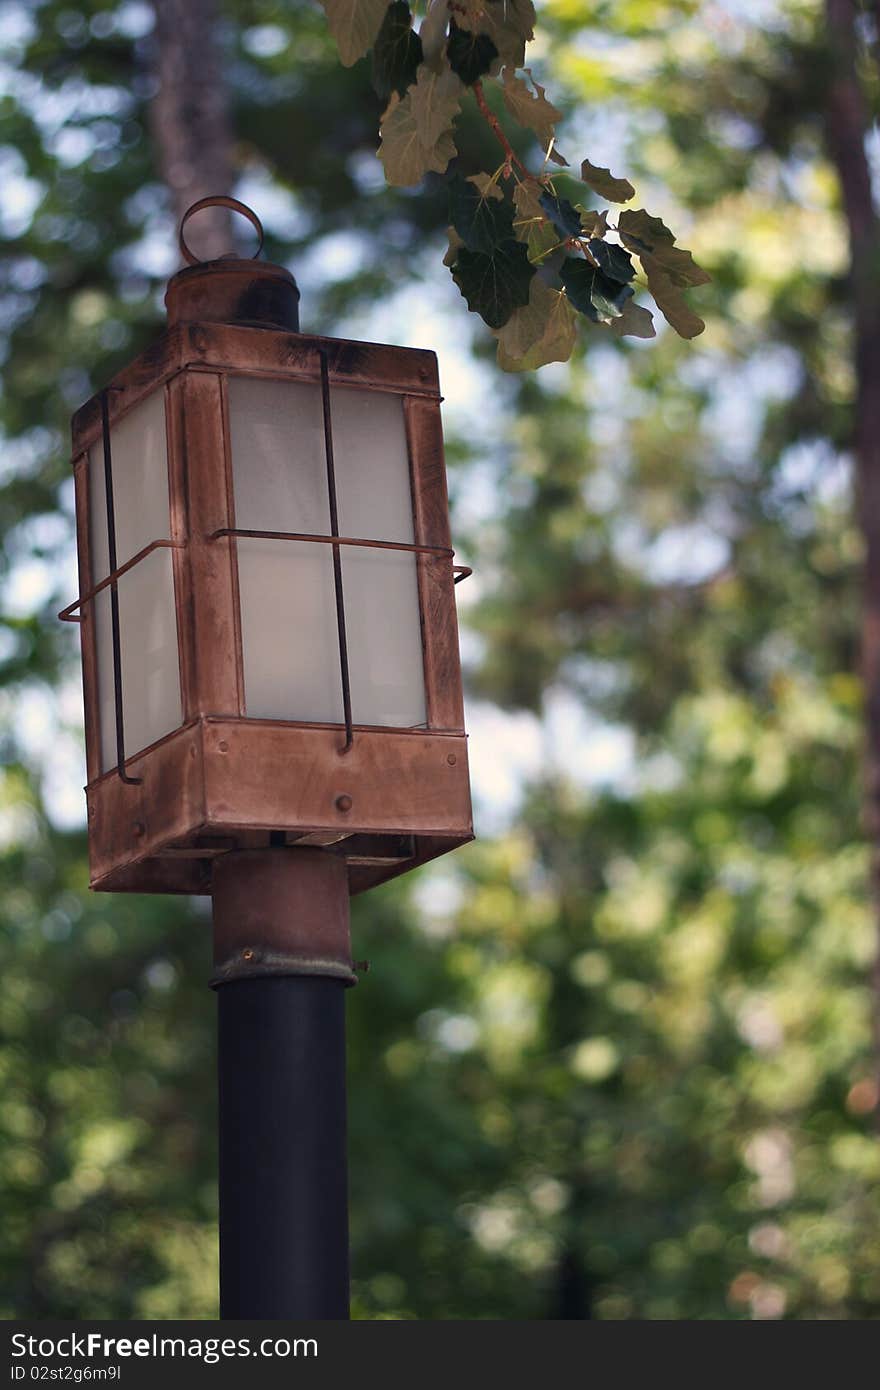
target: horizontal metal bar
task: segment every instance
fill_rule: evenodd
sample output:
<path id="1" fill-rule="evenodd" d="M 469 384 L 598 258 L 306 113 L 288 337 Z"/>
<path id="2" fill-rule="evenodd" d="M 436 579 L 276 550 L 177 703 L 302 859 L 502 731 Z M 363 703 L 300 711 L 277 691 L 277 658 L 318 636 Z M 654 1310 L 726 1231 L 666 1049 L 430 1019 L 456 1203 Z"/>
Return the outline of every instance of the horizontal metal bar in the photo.
<path id="1" fill-rule="evenodd" d="M 97 595 L 115 582 L 154 551 L 160 548 L 183 549 L 186 545 L 168 540 L 154 540 L 123 565 L 116 569 L 97 585 L 60 612 L 58 616 L 61 621 L 80 622 L 82 617 L 74 616 L 75 610 L 92 601 Z"/>
<path id="2" fill-rule="evenodd" d="M 450 558 L 454 557 L 454 551 L 450 548 L 318 534 L 304 533 L 294 533 L 237 528 L 222 528 L 208 535 L 210 540 L 228 537 L 299 541 L 329 544 L 335 546 L 341 545 L 392 550 L 421 554 L 430 554 Z"/>
<path id="3" fill-rule="evenodd" d="M 205 717 L 207 723 L 234 723 L 267 725 L 282 728 L 291 728 L 335 730 L 341 726 L 338 722 L 322 721 L 288 720 L 266 718 L 262 719 L 249 716 L 209 716 Z M 427 734 L 432 737 L 467 737 L 464 727 L 446 728 L 431 727 L 426 723 L 405 726 L 380 725 L 361 723 L 355 723 L 355 729 L 362 732 L 372 732 L 386 734 L 423 735 Z"/>

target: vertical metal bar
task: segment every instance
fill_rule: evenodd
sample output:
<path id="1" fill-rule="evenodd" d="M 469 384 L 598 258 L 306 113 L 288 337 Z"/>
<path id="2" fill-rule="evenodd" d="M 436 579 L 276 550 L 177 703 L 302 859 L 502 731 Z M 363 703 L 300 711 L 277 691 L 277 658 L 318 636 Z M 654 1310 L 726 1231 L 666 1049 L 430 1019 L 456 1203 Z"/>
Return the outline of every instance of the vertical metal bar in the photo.
<path id="1" fill-rule="evenodd" d="M 119 609 L 117 580 L 109 585 L 111 616 L 111 632 L 113 665 L 117 774 L 124 783 L 138 785 L 143 779 L 128 776 L 124 769 L 125 758 Z M 100 395 L 109 567 L 111 575 L 118 569 L 117 556 L 111 454 L 109 412 L 109 389 L 104 389 Z"/>
<path id="2" fill-rule="evenodd" d="M 349 668 L 345 621 L 340 546 L 336 543 L 332 548 L 337 623 L 346 743 L 340 752 L 347 753 L 353 745 L 353 733 Z M 333 445 L 328 359 L 325 349 L 319 349 L 326 462 L 331 530 L 331 536 L 338 538 L 340 534 L 339 529 Z"/>

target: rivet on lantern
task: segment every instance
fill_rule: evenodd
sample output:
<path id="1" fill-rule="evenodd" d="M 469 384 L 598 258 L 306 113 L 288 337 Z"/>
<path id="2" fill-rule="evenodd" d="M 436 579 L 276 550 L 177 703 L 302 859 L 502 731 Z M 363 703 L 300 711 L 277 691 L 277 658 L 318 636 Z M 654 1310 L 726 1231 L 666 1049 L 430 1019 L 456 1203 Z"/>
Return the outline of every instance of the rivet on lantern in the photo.
<path id="1" fill-rule="evenodd" d="M 340 794 L 335 801 L 336 808 L 341 812 L 348 813 L 352 808 L 353 804 L 353 800 L 351 796 L 347 794 Z"/>

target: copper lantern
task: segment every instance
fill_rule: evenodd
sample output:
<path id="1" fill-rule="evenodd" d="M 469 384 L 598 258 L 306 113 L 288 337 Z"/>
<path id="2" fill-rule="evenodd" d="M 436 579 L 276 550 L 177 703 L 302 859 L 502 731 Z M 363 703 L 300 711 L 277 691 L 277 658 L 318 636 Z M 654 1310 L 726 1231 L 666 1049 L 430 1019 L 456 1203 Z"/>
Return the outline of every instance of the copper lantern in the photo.
<path id="1" fill-rule="evenodd" d="M 455 564 L 450 538 L 436 357 L 432 352 L 300 334 L 295 280 L 280 266 L 232 258 L 201 264 L 190 256 L 180 235 L 189 266 L 173 277 L 167 290 L 168 327 L 158 341 L 81 408 L 72 422 L 81 597 L 61 615 L 80 624 L 84 677 L 91 887 L 111 891 L 210 893 L 216 861 L 229 852 L 287 846 L 320 847 L 345 864 L 350 892 L 362 891 L 472 838 L 454 587 L 467 571 Z"/>

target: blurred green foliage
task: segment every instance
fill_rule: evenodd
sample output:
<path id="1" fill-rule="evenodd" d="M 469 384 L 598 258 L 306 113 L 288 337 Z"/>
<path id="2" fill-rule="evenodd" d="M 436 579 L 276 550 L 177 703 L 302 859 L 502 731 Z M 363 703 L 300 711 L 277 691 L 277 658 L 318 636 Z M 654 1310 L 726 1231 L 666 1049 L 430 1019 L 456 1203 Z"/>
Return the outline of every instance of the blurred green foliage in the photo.
<path id="1" fill-rule="evenodd" d="M 513 383 L 469 351 L 459 296 L 437 301 L 462 337 L 456 368 L 489 383 L 486 431 L 450 439 L 458 537 L 480 577 L 465 615 L 471 692 L 499 708 L 544 719 L 566 708 L 577 732 L 552 744 L 512 827 L 355 903 L 355 948 L 374 968 L 349 999 L 354 1313 L 365 1318 L 873 1318 L 880 1314 L 880 1179 L 869 978 L 876 940 L 859 819 L 860 688 L 855 672 L 860 545 L 849 497 L 850 366 L 845 231 L 822 141 L 823 34 L 814 0 L 779 0 L 761 25 L 715 0 L 546 0 L 534 55 L 573 113 L 565 147 L 612 168 L 621 149 L 651 209 L 672 212 L 714 284 L 699 294 L 708 332 L 700 341 L 591 346 L 574 362 Z M 0 994 L 0 1314 L 6 1317 L 212 1317 L 216 1315 L 213 1017 L 205 904 L 88 894 L 84 836 L 52 819 L 53 757 L 36 751 L 27 712 L 77 676 L 77 652 L 53 615 L 70 596 L 71 497 L 64 442 L 68 413 L 159 328 L 164 271 L 154 252 L 171 227 L 147 132 L 149 11 L 142 3 L 9 3 L 0 15 L 4 349 L 0 507 L 7 598 L 0 625 L 4 770 L 0 796 L 2 983 Z M 403 288 L 429 298 L 420 251 L 444 242 L 445 200 L 432 185 L 417 195 L 386 190 L 374 156 L 378 110 L 367 63 L 342 70 L 317 6 L 226 0 L 222 32 L 243 179 L 276 193 L 268 254 L 302 268 L 306 328 L 346 322 Z M 577 739 L 584 714 L 621 737 L 632 754 L 619 776 L 604 780 Z M 486 133 L 467 111 L 475 152 Z"/>

